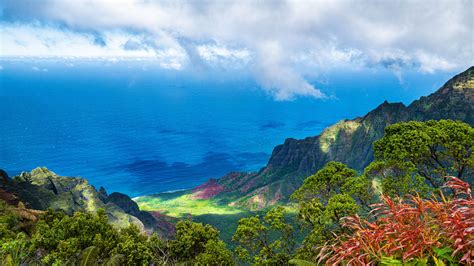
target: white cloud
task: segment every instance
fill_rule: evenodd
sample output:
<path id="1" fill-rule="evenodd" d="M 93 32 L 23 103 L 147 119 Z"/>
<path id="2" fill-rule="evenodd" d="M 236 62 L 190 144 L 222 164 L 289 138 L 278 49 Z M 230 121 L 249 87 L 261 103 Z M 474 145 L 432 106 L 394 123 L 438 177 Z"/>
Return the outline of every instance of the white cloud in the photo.
<path id="1" fill-rule="evenodd" d="M 400 77 L 401 69 L 410 68 L 424 72 L 449 71 L 466 67 L 474 61 L 473 45 L 474 41 L 472 4 L 471 0 L 457 0 L 345 1 L 234 1 L 150 1 L 138 0 L 96 1 L 88 0 L 74 1 L 52 0 L 37 1 L 29 0 L 5 0 L 3 12 L 6 18 L 15 17 L 0 25 L 2 37 L 1 55 L 93 57 L 140 57 L 155 58 L 162 68 L 179 69 L 209 65 L 251 68 L 264 89 L 277 99 L 284 100 L 300 96 L 320 98 L 325 95 L 306 81 L 304 77 L 325 69 L 348 65 L 354 67 L 369 66 L 384 66 Z M 27 24 L 35 21 L 41 23 L 36 25 Z M 61 28 L 50 26 L 60 24 Z"/>
<path id="2" fill-rule="evenodd" d="M 419 68 L 421 72 L 431 73 L 435 72 L 437 70 L 452 70 L 456 68 L 457 66 L 454 62 L 450 62 L 448 59 L 440 57 L 441 56 L 431 54 L 427 54 L 426 52 L 421 51 L 417 53 L 416 52 L 416 57 L 421 63 Z M 467 58 L 467 63 L 469 63 L 469 58 Z M 471 63 L 473 63 L 472 60 Z"/>
<path id="3" fill-rule="evenodd" d="M 107 44 L 106 46 L 102 46 L 94 44 L 94 35 L 87 33 L 78 33 L 71 30 L 63 30 L 56 27 L 30 24 L 27 25 L 17 24 L 4 25 L 0 29 L 0 33 L 2 36 L 2 43 L 1 56 L 30 56 L 53 57 L 151 57 L 155 55 L 154 51 L 140 50 L 126 50 L 122 48 L 123 43 L 126 43 L 130 35 L 122 32 L 104 32 L 104 38 Z"/>
<path id="4" fill-rule="evenodd" d="M 265 90 L 275 97 L 276 100 L 290 100 L 297 96 L 308 96 L 316 98 L 324 98 L 326 97 L 322 92 L 311 85 L 289 66 L 280 45 L 276 42 L 266 42 L 259 45 L 258 50 L 258 55 L 256 69 L 257 79 Z"/>
<path id="5" fill-rule="evenodd" d="M 208 44 L 204 45 L 200 45 L 196 48 L 200 57 L 205 60 L 211 62 L 229 61 L 234 61 L 248 63 L 251 59 L 251 53 L 246 49 L 235 49 L 229 48 L 225 46 L 213 44 Z"/>

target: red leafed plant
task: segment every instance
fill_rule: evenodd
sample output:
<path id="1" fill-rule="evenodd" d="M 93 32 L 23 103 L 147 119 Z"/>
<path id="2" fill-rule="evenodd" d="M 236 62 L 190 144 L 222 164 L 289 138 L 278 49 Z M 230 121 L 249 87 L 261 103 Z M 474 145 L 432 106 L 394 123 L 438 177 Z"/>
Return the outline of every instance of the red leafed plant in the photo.
<path id="1" fill-rule="evenodd" d="M 456 261 L 463 264 L 472 265 L 474 257 L 474 201 L 469 184 L 455 177 L 448 177 L 448 182 L 444 185 L 455 193 L 453 199 L 447 199 L 441 194 L 441 200 L 434 199 L 426 200 L 417 195 L 404 199 L 393 199 L 387 196 L 382 196 L 381 203 L 372 205 L 371 213 L 374 217 L 370 221 L 357 216 L 345 217 L 342 221 L 342 226 L 350 232 L 337 237 L 333 244 L 329 244 L 322 248 L 318 258 L 320 264 L 324 261 L 329 265 L 347 264 L 353 265 L 388 264 L 403 264 L 421 262 L 440 265 L 444 265 L 442 261 L 452 263 Z"/>

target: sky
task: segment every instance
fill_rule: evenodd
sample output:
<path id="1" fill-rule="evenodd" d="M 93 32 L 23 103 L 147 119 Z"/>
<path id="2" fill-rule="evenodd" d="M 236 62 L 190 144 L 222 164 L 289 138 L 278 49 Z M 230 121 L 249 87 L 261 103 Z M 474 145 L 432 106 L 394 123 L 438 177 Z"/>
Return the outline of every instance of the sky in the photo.
<path id="1" fill-rule="evenodd" d="M 474 64 L 474 3 L 470 0 L 458 0 L 352 1 L 348 0 L 328 1 L 212 1 L 96 0 L 1 0 L 0 5 L 0 59 L 25 58 L 61 58 L 69 60 L 151 60 L 164 70 L 177 71 L 212 72 L 220 69 L 232 73 L 249 72 L 262 89 L 276 101 L 289 101 L 299 97 L 322 99 L 330 97 L 311 82 L 323 73 L 336 69 L 388 69 L 403 83 L 403 73 L 414 72 L 422 74 L 461 71 Z M 5 67 L 0 65 L 0 72 Z"/>

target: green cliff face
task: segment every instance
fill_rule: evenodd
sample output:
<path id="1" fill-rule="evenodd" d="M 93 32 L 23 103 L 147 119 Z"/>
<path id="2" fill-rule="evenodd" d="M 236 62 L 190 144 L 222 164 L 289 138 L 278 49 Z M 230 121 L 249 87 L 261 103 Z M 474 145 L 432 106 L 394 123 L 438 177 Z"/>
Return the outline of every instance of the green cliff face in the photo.
<path id="1" fill-rule="evenodd" d="M 161 228 L 160 223 L 151 214 L 139 211 L 136 203 L 127 196 L 119 193 L 112 193 L 109 197 L 103 188 L 98 192 L 85 178 L 67 177 L 59 176 L 46 168 L 42 167 L 34 169 L 30 172 L 24 172 L 15 177 L 4 185 L 4 189 L 10 193 L 14 194 L 18 199 L 27 204 L 29 208 L 38 210 L 55 209 L 60 209 L 65 211 L 66 213 L 71 214 L 77 211 L 95 212 L 100 209 L 104 209 L 108 215 L 110 223 L 119 228 L 123 228 L 133 224 L 137 225 L 141 230 L 150 232 L 155 231 L 167 235 Z"/>
<path id="2" fill-rule="evenodd" d="M 261 209 L 280 201 L 286 201 L 293 191 L 301 185 L 304 178 L 314 173 L 329 161 L 339 161 L 354 169 L 361 170 L 373 160 L 372 143 L 383 136 L 384 128 L 389 125 L 398 122 L 412 120 L 447 119 L 460 120 L 474 126 L 474 67 L 470 67 L 468 70 L 454 77 L 436 92 L 420 99 L 407 106 L 401 103 L 391 103 L 385 102 L 364 116 L 342 121 L 324 130 L 319 136 L 309 137 L 301 140 L 287 139 L 284 144 L 275 147 L 266 167 L 257 173 L 232 173 L 222 177 L 218 182 L 226 188 L 217 197 L 234 206 L 240 206 L 252 209 Z"/>

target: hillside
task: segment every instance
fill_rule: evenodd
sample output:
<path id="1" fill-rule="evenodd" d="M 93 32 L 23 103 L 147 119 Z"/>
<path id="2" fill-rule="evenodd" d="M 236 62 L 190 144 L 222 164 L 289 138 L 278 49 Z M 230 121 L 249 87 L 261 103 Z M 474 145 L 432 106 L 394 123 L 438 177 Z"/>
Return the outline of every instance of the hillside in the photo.
<path id="1" fill-rule="evenodd" d="M 72 214 L 77 211 L 83 211 L 93 213 L 100 209 L 104 209 L 108 216 L 110 223 L 118 228 L 124 228 L 131 224 L 135 224 L 140 229 L 149 233 L 156 232 L 166 236 L 173 232 L 173 226 L 162 217 L 155 217 L 151 214 L 144 211 L 140 211 L 137 204 L 126 195 L 119 193 L 112 193 L 109 196 L 103 187 L 98 192 L 85 178 L 67 177 L 60 176 L 44 167 L 40 167 L 32 170 L 31 172 L 22 172 L 21 174 L 10 179 L 6 179 L 0 187 L 0 199 L 4 200 L 11 205 L 24 205 L 31 210 L 44 210 L 51 209 L 64 210 L 67 214 Z"/>
<path id="2" fill-rule="evenodd" d="M 204 194 L 206 199 L 226 205 L 234 206 L 254 210 L 258 210 L 282 201 L 286 201 L 293 191 L 301 185 L 304 178 L 314 173 L 329 161 L 337 161 L 345 163 L 350 167 L 360 171 L 373 160 L 372 143 L 382 137 L 386 126 L 398 122 L 412 120 L 447 119 L 460 120 L 474 126 L 474 66 L 470 68 L 448 81 L 438 90 L 429 96 L 423 97 L 406 106 L 402 103 L 390 103 L 386 101 L 364 116 L 349 120 L 344 120 L 326 129 L 319 135 L 299 140 L 290 138 L 285 140 L 284 144 L 275 147 L 267 165 L 258 172 L 254 173 L 230 173 L 216 181 L 212 180 L 190 192 L 192 198 L 202 198 Z"/>

